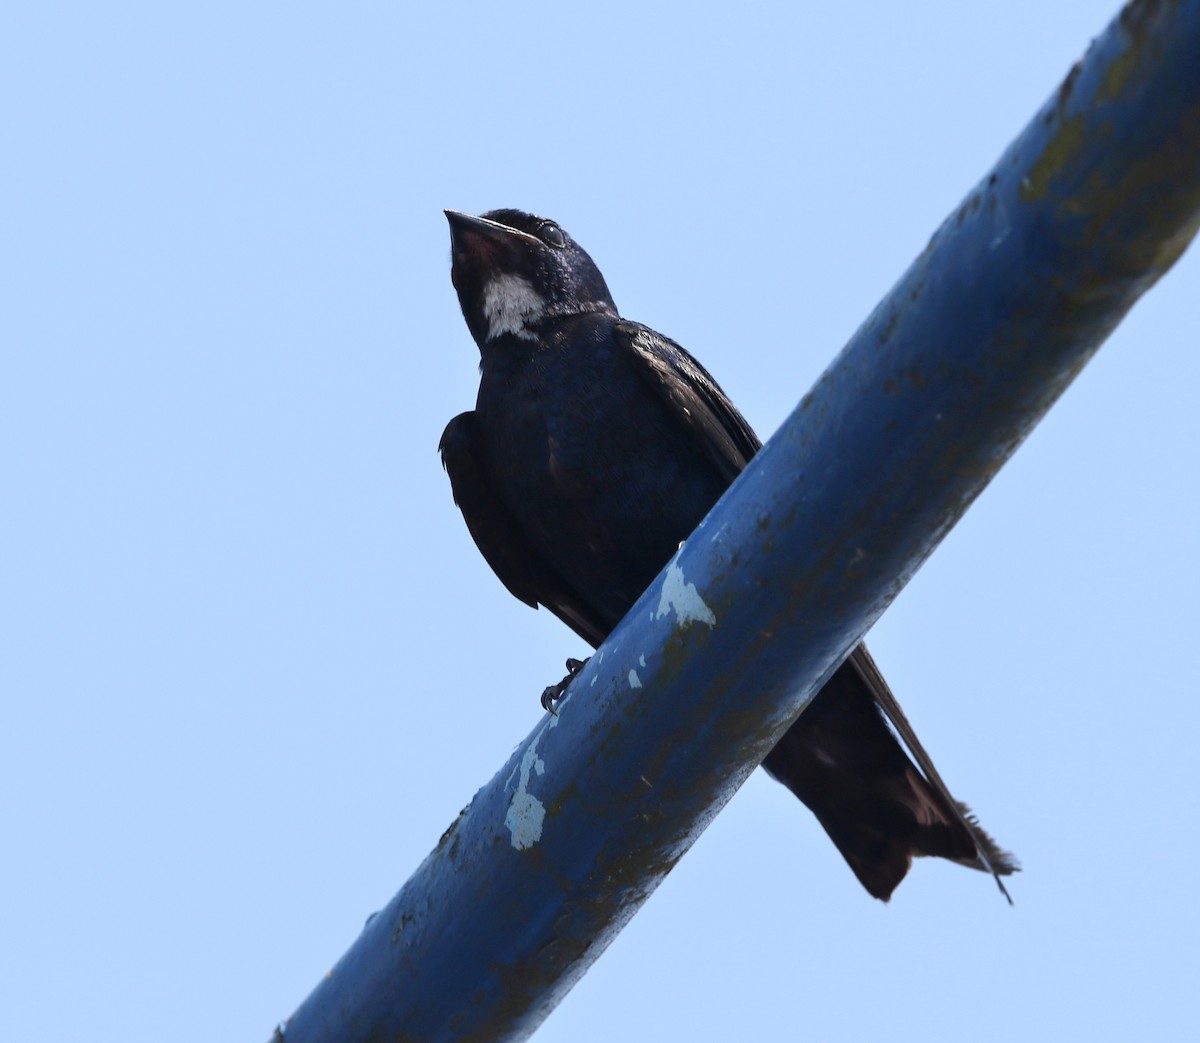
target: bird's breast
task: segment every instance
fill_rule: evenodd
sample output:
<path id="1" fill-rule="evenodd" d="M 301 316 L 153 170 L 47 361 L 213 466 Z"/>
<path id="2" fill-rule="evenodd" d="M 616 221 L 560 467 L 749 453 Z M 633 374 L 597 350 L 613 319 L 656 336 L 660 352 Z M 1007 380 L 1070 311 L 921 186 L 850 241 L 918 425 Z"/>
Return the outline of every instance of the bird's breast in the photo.
<path id="1" fill-rule="evenodd" d="M 541 553 L 567 578 L 580 587 L 618 591 L 622 614 L 665 564 L 723 491 L 724 483 L 653 388 L 617 354 L 599 351 L 542 357 L 504 375 L 503 385 L 492 390 L 485 374 L 477 407 L 489 473 L 497 492 Z"/>

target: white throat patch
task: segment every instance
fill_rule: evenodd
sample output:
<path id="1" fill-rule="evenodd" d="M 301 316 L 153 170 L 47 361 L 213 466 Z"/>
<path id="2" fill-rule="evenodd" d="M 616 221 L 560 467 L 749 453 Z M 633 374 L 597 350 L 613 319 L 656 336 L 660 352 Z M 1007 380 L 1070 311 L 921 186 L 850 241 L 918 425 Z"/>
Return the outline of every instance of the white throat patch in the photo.
<path id="1" fill-rule="evenodd" d="M 527 325 L 540 319 L 546 311 L 546 301 L 524 277 L 510 274 L 501 274 L 491 279 L 483 289 L 483 313 L 488 325 L 488 339 L 492 340 L 507 332 L 523 339 L 536 340 L 536 335 L 527 329 Z"/>

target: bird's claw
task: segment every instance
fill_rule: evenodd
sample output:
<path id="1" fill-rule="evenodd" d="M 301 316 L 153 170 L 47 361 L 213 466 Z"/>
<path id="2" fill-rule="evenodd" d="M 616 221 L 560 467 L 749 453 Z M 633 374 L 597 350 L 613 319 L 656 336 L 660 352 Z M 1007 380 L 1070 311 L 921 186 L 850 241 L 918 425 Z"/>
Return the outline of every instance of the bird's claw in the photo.
<path id="1" fill-rule="evenodd" d="M 555 704 L 562 699 L 574 678 L 580 673 L 588 661 L 568 658 L 565 664 L 568 673 L 561 681 L 544 689 L 540 701 L 543 709 L 556 716 Z"/>

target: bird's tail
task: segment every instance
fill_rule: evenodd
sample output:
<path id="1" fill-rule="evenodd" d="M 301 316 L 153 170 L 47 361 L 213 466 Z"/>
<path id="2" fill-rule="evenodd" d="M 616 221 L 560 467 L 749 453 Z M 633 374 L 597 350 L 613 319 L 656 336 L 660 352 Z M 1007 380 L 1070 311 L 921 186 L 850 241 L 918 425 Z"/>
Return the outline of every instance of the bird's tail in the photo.
<path id="1" fill-rule="evenodd" d="M 764 767 L 812 810 L 867 891 L 885 902 L 906 874 L 914 856 L 939 856 L 992 874 L 1005 897 L 1012 901 L 1000 878 L 1019 869 L 1015 859 L 996 844 L 965 805 L 953 799 L 864 646 L 860 645 L 825 685 L 764 761 Z M 898 734 L 913 756 L 911 761 L 897 739 Z"/>

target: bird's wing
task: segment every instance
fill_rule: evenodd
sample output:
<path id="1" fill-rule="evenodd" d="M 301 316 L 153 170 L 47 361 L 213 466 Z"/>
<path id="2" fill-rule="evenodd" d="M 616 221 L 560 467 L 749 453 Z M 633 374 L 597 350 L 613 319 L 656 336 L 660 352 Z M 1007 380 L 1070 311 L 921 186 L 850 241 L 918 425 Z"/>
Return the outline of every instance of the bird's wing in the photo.
<path id="1" fill-rule="evenodd" d="M 636 367 L 689 431 L 728 483 L 732 482 L 761 447 L 761 443 L 749 425 L 709 373 L 684 349 L 673 341 L 640 324 L 623 320 L 617 324 L 616 337 L 629 348 Z"/>
<path id="2" fill-rule="evenodd" d="M 595 611 L 564 581 L 535 548 L 489 483 L 477 452 L 475 414 L 467 411 L 451 420 L 443 433 L 439 446 L 443 464 L 450 478 L 454 500 L 460 509 L 477 547 L 502 583 L 516 598 L 532 607 L 542 604 L 592 646 L 597 648 L 608 632 Z"/>
<path id="3" fill-rule="evenodd" d="M 937 854 L 992 873 L 1005 898 L 1009 897 L 1000 878 L 1018 869 L 1017 862 L 984 831 L 966 805 L 954 800 L 864 646 L 860 644 L 847 660 L 840 687 L 829 685 L 765 761 L 768 770 L 796 791 L 816 813 L 871 893 L 885 898 L 905 874 L 912 854 Z M 733 481 L 762 445 L 750 427 L 708 372 L 678 344 L 637 323 L 621 321 L 616 335 L 630 348 L 638 368 L 689 431 L 729 483 Z M 819 809 L 831 804 L 821 793 L 805 791 L 804 779 L 823 763 L 808 747 L 843 740 L 845 759 L 856 786 L 865 778 L 874 786 L 873 807 L 887 805 L 879 794 L 905 808 L 920 828 L 912 839 L 896 846 L 894 865 L 860 868 L 854 856 L 854 843 L 842 843 L 840 833 L 853 834 L 860 824 L 856 819 L 847 831 L 839 831 L 835 815 L 822 816 Z M 868 694 L 895 730 L 915 761 L 922 779 L 875 712 L 853 712 L 854 698 Z M 863 872 L 887 872 L 891 877 L 874 890 Z"/>

